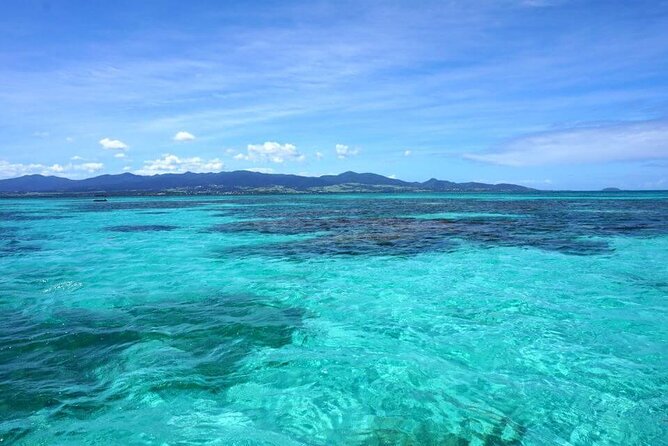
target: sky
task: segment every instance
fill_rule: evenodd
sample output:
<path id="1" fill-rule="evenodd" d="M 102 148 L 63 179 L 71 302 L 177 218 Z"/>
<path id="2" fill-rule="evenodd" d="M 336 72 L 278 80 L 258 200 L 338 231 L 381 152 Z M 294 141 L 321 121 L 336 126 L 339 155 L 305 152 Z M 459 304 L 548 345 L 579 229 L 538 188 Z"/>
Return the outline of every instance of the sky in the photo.
<path id="1" fill-rule="evenodd" d="M 668 189 L 668 1 L 473 0 L 465 1 L 186 1 L 4 0 L 0 23 L 0 179 L 36 173 L 74 178 L 129 172 L 140 174 L 234 170 L 320 175 L 348 171 L 373 172 L 414 182 L 435 178 L 454 181 L 511 182 L 541 189 Z"/>

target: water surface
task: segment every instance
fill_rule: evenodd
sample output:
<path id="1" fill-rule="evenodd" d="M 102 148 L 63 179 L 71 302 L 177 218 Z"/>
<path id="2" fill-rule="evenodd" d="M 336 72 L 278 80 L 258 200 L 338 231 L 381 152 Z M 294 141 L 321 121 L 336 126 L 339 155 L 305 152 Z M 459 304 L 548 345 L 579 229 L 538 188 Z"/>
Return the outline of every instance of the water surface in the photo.
<path id="1" fill-rule="evenodd" d="M 4 444 L 265 445 L 662 445 L 668 436 L 668 193 L 544 193 L 521 195 L 473 194 L 242 196 L 216 197 L 114 197 L 102 203 L 86 199 L 0 199 L 0 439 Z"/>

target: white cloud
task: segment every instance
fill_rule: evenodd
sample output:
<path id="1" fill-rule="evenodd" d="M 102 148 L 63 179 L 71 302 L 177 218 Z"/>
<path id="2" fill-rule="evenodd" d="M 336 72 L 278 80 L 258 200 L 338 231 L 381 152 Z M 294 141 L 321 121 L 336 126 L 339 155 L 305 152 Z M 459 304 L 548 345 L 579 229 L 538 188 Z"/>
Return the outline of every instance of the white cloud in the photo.
<path id="1" fill-rule="evenodd" d="M 239 160 L 244 160 L 256 162 L 265 162 L 282 163 L 287 160 L 298 161 L 305 161 L 305 155 L 301 154 L 293 144 L 283 144 L 269 141 L 262 144 L 249 144 L 247 147 L 247 153 L 240 153 L 234 156 L 234 159 Z"/>
<path id="2" fill-rule="evenodd" d="M 174 135 L 173 139 L 174 141 L 183 142 L 195 140 L 196 138 L 193 134 L 186 131 L 179 131 Z"/>
<path id="3" fill-rule="evenodd" d="M 115 158 L 123 158 L 127 155 L 123 152 L 119 152 L 114 155 Z"/>
<path id="4" fill-rule="evenodd" d="M 27 164 L 19 163 L 11 163 L 0 159 L 0 177 L 5 178 L 9 178 L 32 174 L 51 175 L 69 174 L 78 172 L 94 172 L 104 169 L 103 163 L 90 163 L 74 164 L 70 163 L 63 165 L 58 163 L 50 165 L 39 163 L 31 163 Z"/>
<path id="5" fill-rule="evenodd" d="M 403 154 L 405 155 L 403 156 L 410 156 L 412 155 L 412 151 L 410 150 L 405 150 Z"/>
<path id="6" fill-rule="evenodd" d="M 0 177 L 5 178 L 9 178 L 21 176 L 23 175 L 39 173 L 44 174 L 48 166 L 41 164 L 31 164 L 11 163 L 4 160 L 0 160 Z"/>
<path id="7" fill-rule="evenodd" d="M 75 139 L 73 137 L 69 136 L 65 138 L 65 141 L 69 143 L 75 142 L 74 141 Z"/>
<path id="8" fill-rule="evenodd" d="M 107 150 L 127 150 L 129 146 L 123 142 L 119 140 L 116 140 L 108 138 L 104 138 L 99 141 L 99 142 L 102 147 Z"/>
<path id="9" fill-rule="evenodd" d="M 53 165 L 46 168 L 46 171 L 50 173 L 60 173 L 64 172 L 66 168 L 63 166 L 59 164 L 53 164 Z"/>
<path id="10" fill-rule="evenodd" d="M 341 144 L 336 144 L 335 149 L 336 154 L 339 159 L 344 159 L 348 157 L 357 155 L 359 153 L 359 149 L 354 148 L 350 148 L 349 146 Z"/>
<path id="11" fill-rule="evenodd" d="M 217 158 L 207 160 L 197 157 L 182 158 L 172 154 L 164 154 L 160 159 L 145 161 L 143 167 L 134 173 L 142 175 L 151 175 L 167 173 L 200 172 L 217 172 L 222 170 L 224 166 L 223 162 Z"/>
<path id="12" fill-rule="evenodd" d="M 99 171 L 103 169 L 104 168 L 104 164 L 102 163 L 90 162 L 88 163 L 84 163 L 77 165 L 75 165 L 71 166 L 72 169 L 85 171 L 91 173 Z"/>
<path id="13" fill-rule="evenodd" d="M 80 156 L 76 155 L 70 158 L 73 161 L 83 160 L 84 158 Z"/>
<path id="14" fill-rule="evenodd" d="M 33 136 L 35 136 L 39 138 L 47 138 L 50 136 L 50 132 L 46 131 L 37 131 L 33 133 Z"/>
<path id="15" fill-rule="evenodd" d="M 468 159 L 507 166 L 530 166 L 556 164 L 580 164 L 646 160 L 668 158 L 668 121 L 647 122 L 585 127 L 536 134 L 518 138 L 500 147 L 498 151 L 483 153 L 470 153 L 463 156 Z"/>
<path id="16" fill-rule="evenodd" d="M 274 169 L 266 167 L 259 167 L 255 168 L 247 168 L 242 170 L 244 170 L 253 172 L 264 173 L 268 174 L 274 172 Z"/>
<path id="17" fill-rule="evenodd" d="M 315 157 L 319 160 L 323 159 L 324 155 L 323 153 L 318 151 L 318 152 L 315 153 Z"/>

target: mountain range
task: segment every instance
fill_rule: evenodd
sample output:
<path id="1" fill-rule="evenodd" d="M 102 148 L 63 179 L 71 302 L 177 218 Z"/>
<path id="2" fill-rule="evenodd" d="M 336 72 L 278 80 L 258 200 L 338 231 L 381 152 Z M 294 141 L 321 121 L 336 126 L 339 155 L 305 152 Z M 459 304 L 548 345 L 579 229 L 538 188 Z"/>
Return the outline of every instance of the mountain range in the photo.
<path id="1" fill-rule="evenodd" d="M 0 180 L 0 194 L 39 194 L 62 193 L 74 194 L 85 193 L 136 194 L 165 193 L 231 193 L 292 192 L 402 192 L 406 191 L 443 192 L 526 192 L 534 189 L 512 184 L 488 184 L 475 182 L 457 183 L 433 178 L 424 182 L 408 182 L 371 173 L 358 173 L 350 171 L 335 175 L 326 175 L 314 177 L 286 174 L 271 174 L 240 170 L 214 173 L 196 173 L 164 174 L 145 176 L 128 173 L 112 175 L 108 174 L 85 179 L 77 180 L 53 176 L 28 175 L 16 178 Z"/>

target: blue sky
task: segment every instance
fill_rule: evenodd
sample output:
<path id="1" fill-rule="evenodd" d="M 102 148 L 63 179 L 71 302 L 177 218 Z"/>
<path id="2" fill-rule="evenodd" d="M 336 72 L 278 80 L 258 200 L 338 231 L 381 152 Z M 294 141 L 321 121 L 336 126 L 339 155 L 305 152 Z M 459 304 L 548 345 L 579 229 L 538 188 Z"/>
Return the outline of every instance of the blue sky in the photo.
<path id="1" fill-rule="evenodd" d="M 668 1 L 563 1 L 553 0 L 461 1 L 277 1 L 5 1 L 0 19 L 0 179 L 36 172 L 76 178 L 127 171 L 145 174 L 246 169 L 312 175 L 366 170 L 409 180 L 444 179 L 458 181 L 510 182 L 546 189 L 596 189 L 607 186 L 641 189 L 668 188 Z"/>

